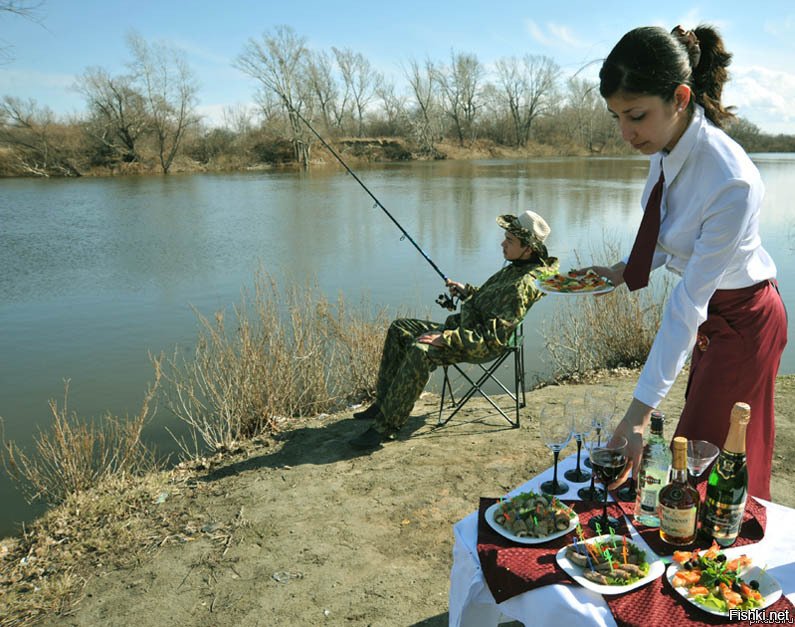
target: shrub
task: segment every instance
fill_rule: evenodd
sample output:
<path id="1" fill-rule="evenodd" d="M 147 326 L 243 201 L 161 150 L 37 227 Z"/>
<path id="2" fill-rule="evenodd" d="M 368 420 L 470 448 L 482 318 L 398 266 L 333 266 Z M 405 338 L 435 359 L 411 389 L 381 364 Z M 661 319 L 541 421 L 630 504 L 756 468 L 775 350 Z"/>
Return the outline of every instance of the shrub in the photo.
<path id="1" fill-rule="evenodd" d="M 160 381 L 160 361 L 154 360 L 156 372 L 155 383 L 149 386 L 140 411 L 136 416 L 123 419 L 107 414 L 98 421 L 81 419 L 77 414 L 68 412 L 68 381 L 65 385 L 64 400 L 61 407 L 52 399 L 49 404 L 53 421 L 49 430 L 40 430 L 35 437 L 35 454 L 30 455 L 2 437 L 2 462 L 9 474 L 22 485 L 30 500 L 41 499 L 49 504 L 60 503 L 69 495 L 87 491 L 109 477 L 127 474 L 141 474 L 156 467 L 154 455 L 141 441 L 141 432 L 154 411 L 151 405 Z"/>
<path id="2" fill-rule="evenodd" d="M 259 435 L 278 431 L 280 422 L 291 417 L 334 411 L 355 400 L 371 396 L 374 391 L 380 352 L 387 323 L 384 311 L 377 313 L 374 320 L 368 320 L 362 312 L 348 312 L 341 296 L 333 305 L 312 285 L 281 290 L 270 276 L 260 271 L 256 276 L 253 297 L 244 292 L 242 303 L 234 309 L 232 331 L 227 328 L 225 312 L 219 311 L 210 319 L 196 312 L 200 323 L 199 338 L 192 354 L 186 355 L 177 351 L 165 366 L 164 377 L 168 384 L 166 404 L 177 417 L 189 426 L 191 441 L 176 439 L 185 454 L 199 457 L 202 447 L 218 453 L 235 450 L 242 441 Z"/>

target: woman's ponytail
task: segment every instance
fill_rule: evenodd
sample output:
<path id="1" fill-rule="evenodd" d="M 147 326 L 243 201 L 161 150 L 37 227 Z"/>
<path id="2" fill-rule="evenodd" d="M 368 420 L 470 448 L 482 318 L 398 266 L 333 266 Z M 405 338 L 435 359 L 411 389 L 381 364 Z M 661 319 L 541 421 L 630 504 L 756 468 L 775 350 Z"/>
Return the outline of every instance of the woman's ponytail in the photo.
<path id="1" fill-rule="evenodd" d="M 696 66 L 694 66 L 692 75 L 694 95 L 697 103 L 703 106 L 707 117 L 718 127 L 722 127 L 724 123 L 734 119 L 733 107 L 724 107 L 721 101 L 723 86 L 729 79 L 728 67 L 731 61 L 732 55 L 725 49 L 723 41 L 715 29 L 707 25 L 700 25 L 693 32 L 700 51 L 700 57 Z"/>

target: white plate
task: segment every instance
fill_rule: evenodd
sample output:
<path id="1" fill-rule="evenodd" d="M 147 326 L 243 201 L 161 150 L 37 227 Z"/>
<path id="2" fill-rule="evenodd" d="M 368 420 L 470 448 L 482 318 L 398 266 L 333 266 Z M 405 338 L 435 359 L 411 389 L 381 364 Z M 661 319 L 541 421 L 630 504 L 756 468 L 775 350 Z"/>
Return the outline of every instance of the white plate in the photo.
<path id="1" fill-rule="evenodd" d="M 557 562 L 563 570 L 582 586 L 600 594 L 607 595 L 621 594 L 640 587 L 660 577 L 665 571 L 665 566 L 661 559 L 653 553 L 646 551 L 646 556 L 649 563 L 649 571 L 646 576 L 630 584 L 624 585 L 608 585 L 598 584 L 587 579 L 583 575 L 584 569 L 572 563 L 565 555 L 567 547 L 563 547 L 556 555 Z M 610 540 L 610 535 L 606 534 L 593 538 L 587 538 L 586 542 Z M 637 546 L 643 550 L 638 543 L 632 542 Z"/>
<path id="2" fill-rule="evenodd" d="M 543 284 L 543 279 L 537 278 L 535 281 L 535 286 L 542 292 L 546 294 L 563 295 L 595 295 L 608 293 L 614 290 L 616 286 L 608 285 L 603 288 L 595 290 L 575 291 L 557 291 Z"/>
<path id="3" fill-rule="evenodd" d="M 782 590 L 777 581 L 758 566 L 752 566 L 739 572 L 742 578 L 746 583 L 756 579 L 759 584 L 759 591 L 764 598 L 762 605 L 755 609 L 764 609 L 776 602 L 782 596 Z M 688 602 L 700 609 L 713 615 L 729 617 L 731 612 L 723 612 L 716 609 L 701 605 L 690 598 L 685 587 L 675 587 L 674 590 Z M 729 560 L 746 553 L 746 546 L 740 546 L 722 550 Z M 666 577 L 673 588 L 672 577 L 682 568 L 678 563 L 674 562 L 667 568 Z"/>
<path id="4" fill-rule="evenodd" d="M 569 526 L 564 530 L 559 531 L 544 537 L 521 537 L 517 536 L 497 523 L 494 519 L 495 513 L 500 505 L 499 501 L 487 508 L 484 515 L 487 523 L 499 534 L 515 542 L 523 544 L 541 544 L 563 536 L 575 529 L 579 521 L 577 514 L 571 519 Z"/>

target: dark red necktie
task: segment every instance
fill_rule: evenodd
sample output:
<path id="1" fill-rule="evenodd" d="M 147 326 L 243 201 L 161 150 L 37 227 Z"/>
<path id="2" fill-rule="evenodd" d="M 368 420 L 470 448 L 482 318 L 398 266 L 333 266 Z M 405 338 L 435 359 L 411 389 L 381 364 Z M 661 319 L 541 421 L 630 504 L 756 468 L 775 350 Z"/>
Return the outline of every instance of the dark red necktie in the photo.
<path id="1" fill-rule="evenodd" d="M 648 285 L 653 256 L 659 234 L 660 225 L 661 203 L 664 179 L 664 174 L 661 167 L 660 177 L 652 189 L 645 208 L 644 214 L 639 228 L 626 266 L 623 272 L 623 277 L 629 290 L 633 291 L 644 287 Z"/>

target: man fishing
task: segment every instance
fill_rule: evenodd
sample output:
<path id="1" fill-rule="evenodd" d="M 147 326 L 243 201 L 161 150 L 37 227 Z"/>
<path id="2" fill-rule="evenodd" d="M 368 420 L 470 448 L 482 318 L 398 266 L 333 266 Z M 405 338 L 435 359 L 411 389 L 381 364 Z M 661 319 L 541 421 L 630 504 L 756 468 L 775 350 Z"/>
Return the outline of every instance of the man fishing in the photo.
<path id="1" fill-rule="evenodd" d="M 497 217 L 497 224 L 506 231 L 502 244 L 503 256 L 508 263 L 479 287 L 446 279 L 450 294 L 461 299 L 460 312 L 449 316 L 444 323 L 413 319 L 397 319 L 390 325 L 384 345 L 373 404 L 365 410 L 354 414 L 357 419 L 374 419 L 374 424 L 348 443 L 357 450 L 376 450 L 385 441 L 393 439 L 406 422 L 432 371 L 439 366 L 462 362 L 483 362 L 492 360 L 504 351 L 513 331 L 521 323 L 529 308 L 544 295 L 535 286 L 535 278 L 557 271 L 557 259 L 549 256 L 544 243 L 551 230 L 544 219 L 535 212 L 526 211 L 518 216 L 508 214 Z"/>

